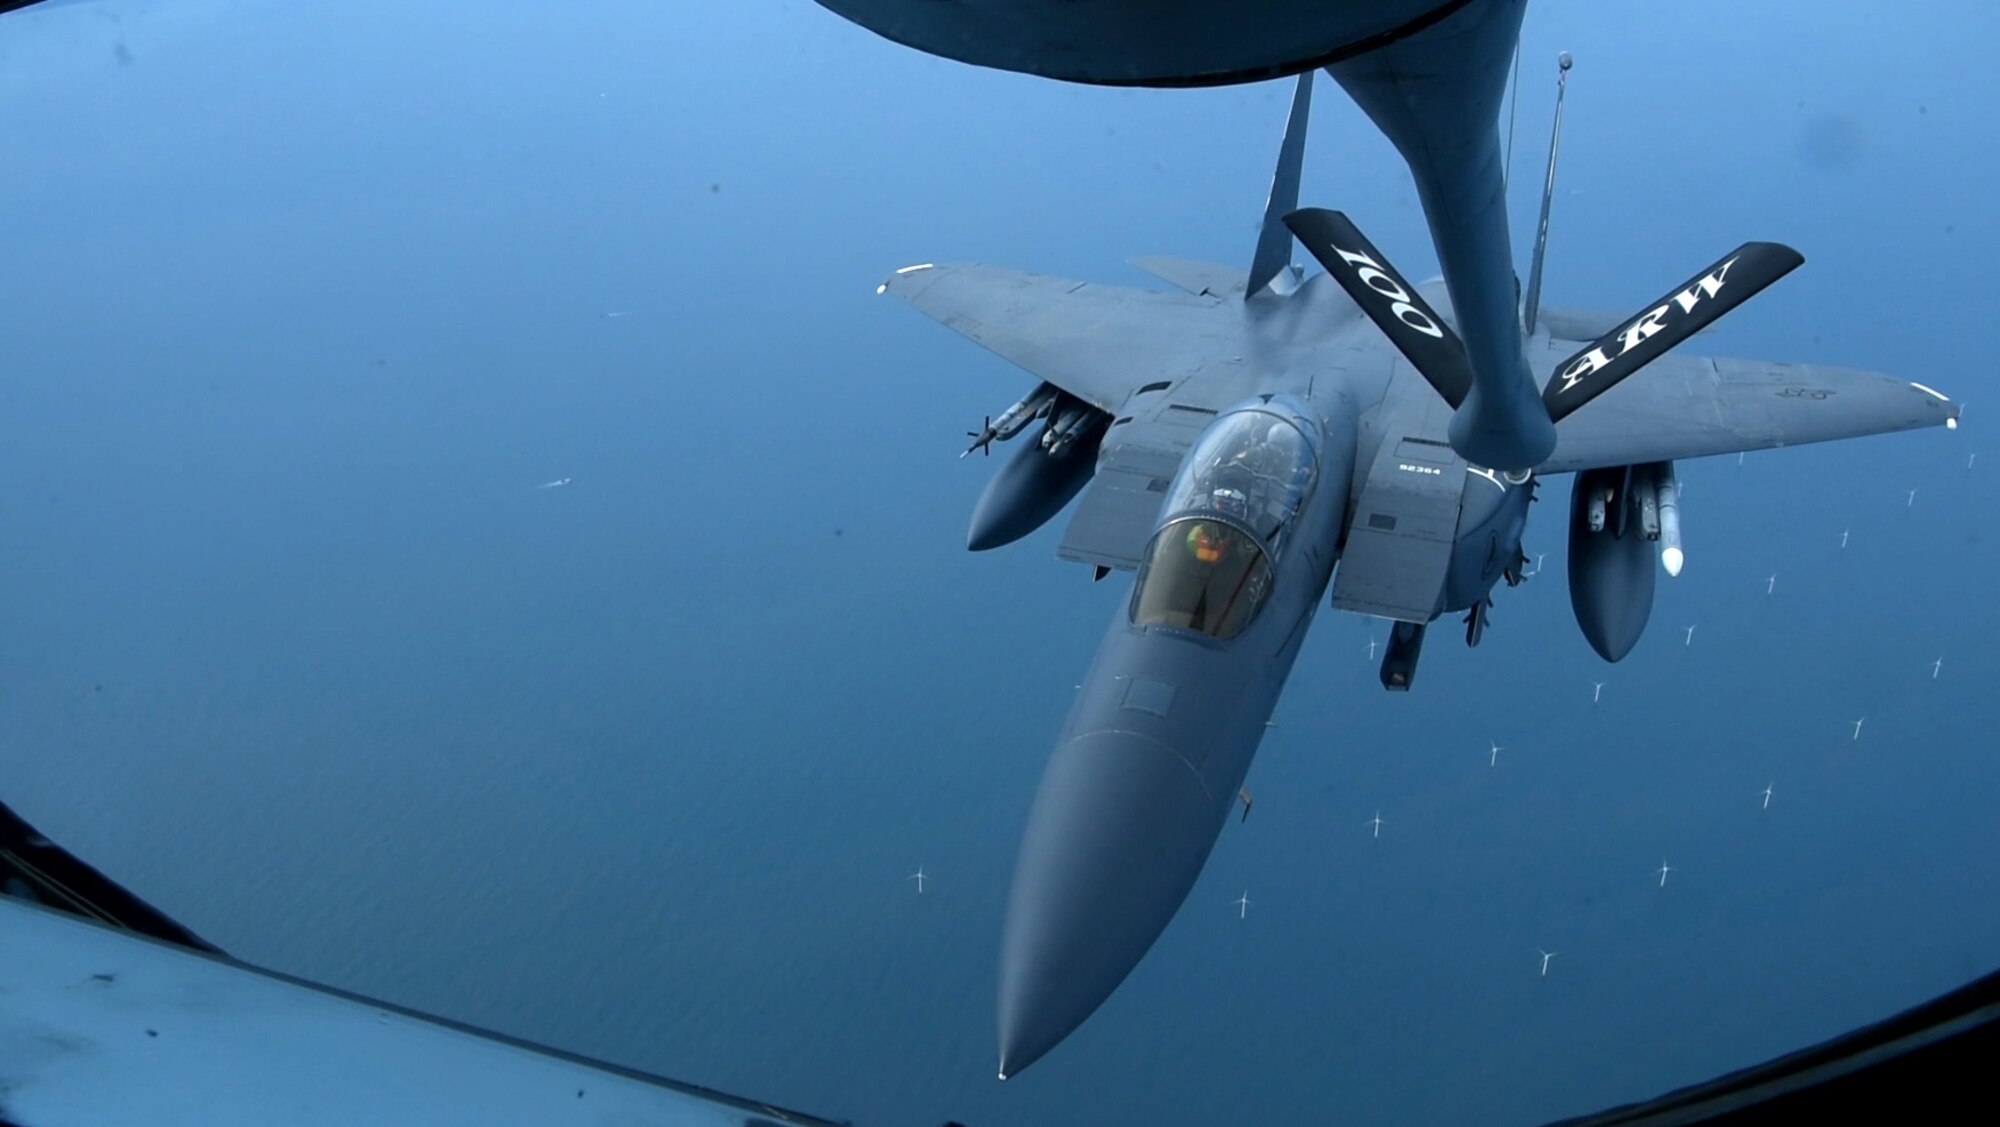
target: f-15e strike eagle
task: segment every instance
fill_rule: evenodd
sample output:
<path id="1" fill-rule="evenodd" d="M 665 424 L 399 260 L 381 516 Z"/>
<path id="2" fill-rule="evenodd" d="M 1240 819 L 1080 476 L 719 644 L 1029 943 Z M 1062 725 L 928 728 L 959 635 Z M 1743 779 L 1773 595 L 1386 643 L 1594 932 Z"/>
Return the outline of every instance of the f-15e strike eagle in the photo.
<path id="1" fill-rule="evenodd" d="M 1670 574 L 1681 566 L 1675 460 L 1956 423 L 1960 407 L 1936 390 L 1889 376 L 1825 366 L 1689 357 L 1668 350 L 1803 262 L 1790 247 L 1747 242 L 1623 321 L 1540 309 L 1541 239 L 1522 295 L 1511 265 L 1495 122 L 1525 0 L 1244 2 L 910 4 L 896 0 L 821 0 L 850 18 L 935 53 L 1072 80 L 1157 85 L 1236 81 L 1302 71 L 1250 271 L 1156 257 L 1135 263 L 1185 293 L 1107 287 L 974 264 L 905 266 L 880 287 L 1036 376 L 1036 387 L 974 434 L 974 450 L 1034 431 L 997 473 L 977 506 L 967 541 L 977 551 L 1026 536 L 1084 493 L 1057 552 L 1098 570 L 1136 570 L 1133 596 L 1116 612 L 1057 742 L 1028 818 L 1004 924 L 998 994 L 1001 1079 L 1040 1058 L 1093 1012 L 1141 959 L 1186 897 L 1227 818 L 1314 612 L 1331 583 L 1333 606 L 1396 622 L 1380 671 L 1386 689 L 1409 689 L 1428 622 L 1463 611 L 1468 643 L 1479 642 L 1495 585 L 1522 579 L 1521 539 L 1534 491 L 1547 476 L 1573 472 L 1569 556 L 1572 607 L 1591 646 L 1612 662 L 1632 649 L 1651 611 L 1656 546 Z M 1296 208 L 1313 68 L 1324 65 L 1409 161 L 1444 271 L 1443 285 L 1412 286 L 1340 212 Z M 1327 271 L 1306 279 L 1289 261 L 1294 236 Z M 1239 36 L 1195 34 L 1224 8 Z"/>

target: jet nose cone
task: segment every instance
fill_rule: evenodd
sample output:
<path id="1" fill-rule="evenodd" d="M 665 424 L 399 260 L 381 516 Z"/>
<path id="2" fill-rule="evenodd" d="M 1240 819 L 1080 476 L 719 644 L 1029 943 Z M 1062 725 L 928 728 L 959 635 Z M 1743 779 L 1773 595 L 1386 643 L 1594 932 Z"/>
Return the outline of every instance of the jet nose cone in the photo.
<path id="1" fill-rule="evenodd" d="M 986 551 L 1014 542 L 1034 529 L 1018 527 L 1021 522 L 1012 519 L 1013 513 L 997 511 L 995 507 L 982 503 L 975 513 L 968 529 L 967 546 L 969 551 Z"/>
<path id="2" fill-rule="evenodd" d="M 1047 766 L 1023 837 L 1003 929 L 998 1004 L 1000 1073 L 1003 1080 L 1040 1058 L 1086 1019 L 1104 1001 L 1146 953 L 1185 898 L 1213 844 L 1226 811 L 1188 762 L 1163 743 L 1132 733 L 1106 731 L 1079 736 L 1058 748 Z"/>

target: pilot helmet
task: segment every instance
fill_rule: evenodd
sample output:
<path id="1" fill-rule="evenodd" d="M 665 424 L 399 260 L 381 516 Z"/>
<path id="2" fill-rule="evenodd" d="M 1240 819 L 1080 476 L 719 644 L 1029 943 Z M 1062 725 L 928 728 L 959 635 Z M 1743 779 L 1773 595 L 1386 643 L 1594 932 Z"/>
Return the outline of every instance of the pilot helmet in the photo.
<path id="1" fill-rule="evenodd" d="M 1211 495 L 1211 508 L 1218 512 L 1244 519 L 1248 517 L 1248 503 L 1245 494 L 1235 488 L 1216 488 Z"/>

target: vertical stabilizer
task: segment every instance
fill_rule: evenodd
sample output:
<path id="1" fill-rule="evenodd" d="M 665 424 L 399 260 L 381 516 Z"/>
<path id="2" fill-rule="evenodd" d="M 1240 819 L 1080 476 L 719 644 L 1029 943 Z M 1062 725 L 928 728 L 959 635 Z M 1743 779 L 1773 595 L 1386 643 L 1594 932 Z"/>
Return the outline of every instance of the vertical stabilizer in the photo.
<path id="1" fill-rule="evenodd" d="M 1284 216 L 1297 209 L 1313 76 L 1309 69 L 1299 76 L 1245 292 L 1247 298 L 1260 293 L 1290 265 L 1293 235 L 1283 221 Z"/>

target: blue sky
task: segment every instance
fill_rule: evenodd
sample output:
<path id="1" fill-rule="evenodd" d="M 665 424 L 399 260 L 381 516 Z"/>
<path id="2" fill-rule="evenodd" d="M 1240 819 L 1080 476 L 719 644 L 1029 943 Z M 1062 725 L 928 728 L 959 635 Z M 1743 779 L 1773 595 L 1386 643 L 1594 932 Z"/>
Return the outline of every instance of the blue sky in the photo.
<path id="1" fill-rule="evenodd" d="M 968 68 L 895 48 L 807 3 L 265 3 L 87 4 L 0 17 L 0 229 L 7 230 L 0 378 L 0 755 L 11 805 L 222 947 L 263 965 L 618 1062 L 867 1123 L 1330 1120 L 1531 1122 L 1647 1095 L 1829 1035 L 1992 969 L 2000 938 L 1996 875 L 1994 504 L 1982 447 L 1996 88 L 1983 46 L 2000 33 L 1991 5 L 1940 2 L 1908 15 L 1821 4 L 1531 4 L 1515 173 L 1538 183 L 1557 49 L 1576 54 L 1546 290 L 1552 304 L 1628 308 L 1748 237 L 1791 242 L 1808 264 L 1701 339 L 1703 351 L 1891 370 L 1967 401 L 1965 428 L 1683 464 L 1689 561 L 1634 655 L 1607 671 L 1577 635 L 1561 582 L 1560 479 L 1528 532 L 1551 573 L 1502 598 L 1479 651 L 1435 638 L 1415 693 L 1384 695 L 1365 656 L 1371 622 L 1322 614 L 1251 774 L 1257 816 L 1225 832 L 1201 882 L 1152 955 L 1077 1036 L 1013 1083 L 993 1083 L 993 957 L 1018 832 L 1070 690 L 1128 587 L 1055 560 L 1059 525 L 994 554 L 961 548 L 987 465 L 956 459 L 963 431 L 1028 388 L 1024 375 L 871 291 L 898 264 L 968 258 L 1123 285 L 1151 284 L 1122 260 L 1151 252 L 1247 263 L 1290 90 L 1285 83 L 1195 93 L 1083 89 Z M 1304 199 L 1345 209 L 1413 276 L 1432 270 L 1415 196 L 1393 152 L 1328 84 L 1315 107 Z M 1523 244 L 1536 200 L 1513 202 Z"/>

